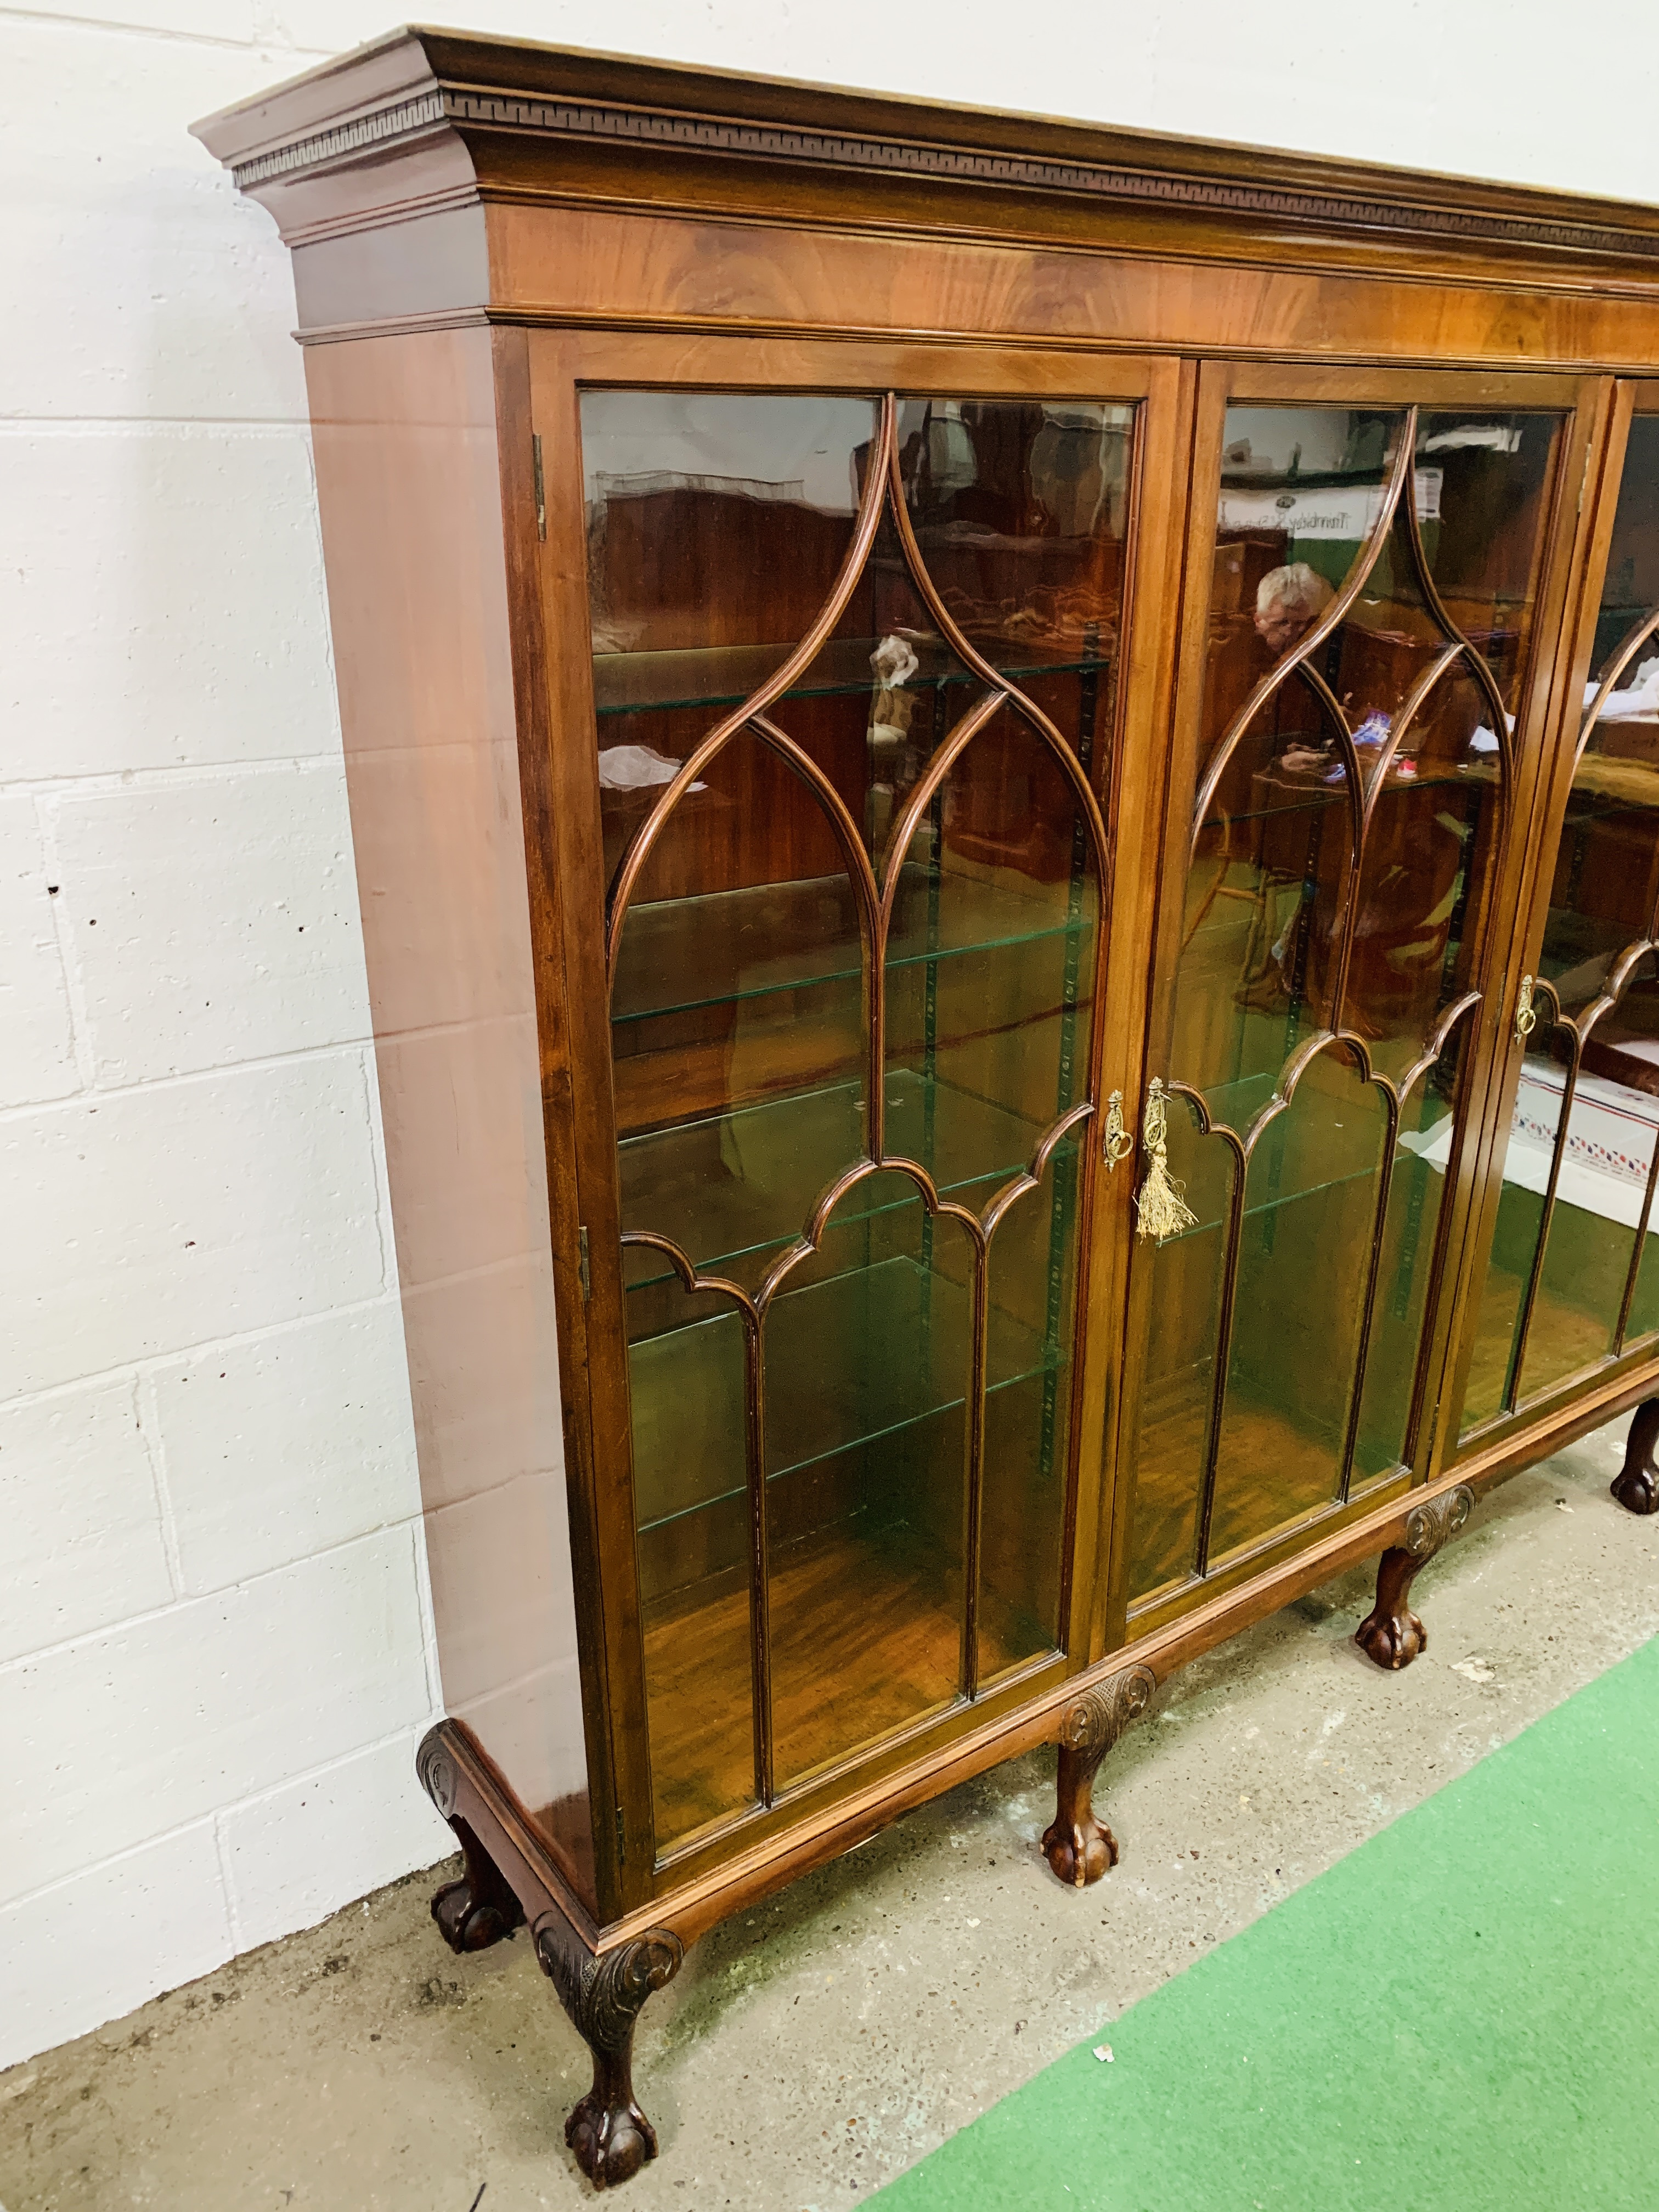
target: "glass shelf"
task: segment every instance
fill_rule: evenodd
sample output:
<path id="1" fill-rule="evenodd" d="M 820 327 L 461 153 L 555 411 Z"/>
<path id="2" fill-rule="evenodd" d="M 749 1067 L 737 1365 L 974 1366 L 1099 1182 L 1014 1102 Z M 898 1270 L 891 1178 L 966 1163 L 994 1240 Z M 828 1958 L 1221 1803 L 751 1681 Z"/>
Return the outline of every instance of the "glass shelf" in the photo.
<path id="1" fill-rule="evenodd" d="M 796 641 L 772 644 L 716 647 L 651 652 L 595 653 L 593 663 L 596 712 L 600 720 L 641 712 L 738 706 L 789 657 Z M 872 694 L 883 688 L 870 663 L 878 639 L 839 637 L 827 641 L 801 681 L 786 696 L 795 698 Z M 1112 665 L 1113 652 L 1081 654 L 1060 644 L 1050 650 L 1028 641 L 1013 647 L 1004 641 L 975 638 L 975 647 L 1004 675 L 1015 682 L 1104 670 Z M 940 638 L 906 635 L 921 665 L 903 687 L 907 690 L 982 686 L 982 679 L 959 663 Z"/>
<path id="2" fill-rule="evenodd" d="M 793 1480 L 797 1489 L 842 1455 L 898 1443 L 907 1431 L 964 1406 L 970 1365 L 971 1300 L 967 1285 L 901 1255 L 871 1267 L 855 1268 L 780 1297 L 769 1314 L 763 1340 L 766 1366 L 791 1376 L 787 1434 L 768 1429 L 768 1491 Z M 716 1405 L 700 1435 L 697 1413 L 706 1405 L 710 1373 L 739 1376 L 741 1359 L 710 1359 L 706 1350 L 709 1331 L 738 1332 L 738 1318 L 729 1311 L 635 1345 L 630 1354 L 635 1423 L 678 1421 L 682 1438 L 675 1498 L 637 1501 L 641 1540 L 692 1514 L 716 1510 L 746 1494 L 745 1470 L 733 1449 L 744 1433 L 737 1407 Z M 1066 1367 L 1063 1341 L 1046 1358 L 1038 1334 L 994 1302 L 989 1326 L 987 1397 Z M 806 1533 L 787 1506 L 775 1535 L 787 1541 Z"/>
<path id="3" fill-rule="evenodd" d="M 1597 741 L 1607 732 L 1598 729 L 1577 766 L 1564 827 L 1569 830 L 1619 814 L 1650 815 L 1659 804 L 1659 765 L 1640 756 L 1597 749 Z M 1611 726 L 1613 734 L 1622 737 L 1631 729 L 1633 718 Z"/>
<path id="4" fill-rule="evenodd" d="M 758 1277 L 757 1261 L 772 1258 L 799 1236 L 819 1194 L 831 1180 L 867 1154 L 863 1084 L 855 1079 L 623 1140 L 618 1146 L 623 1224 L 671 1237 L 703 1272 Z M 950 1085 L 900 1068 L 886 1076 L 886 1152 L 929 1164 L 939 1158 L 952 1163 L 939 1193 L 965 1204 L 978 1189 L 986 1196 L 1027 1166 L 1043 1127 Z M 914 1185 L 889 1176 L 855 1187 L 835 1213 L 837 1231 L 913 1203 Z M 671 1264 L 652 1249 L 625 1249 L 625 1279 L 630 1291 L 673 1278 Z"/>
<path id="5" fill-rule="evenodd" d="M 1206 827 L 1219 822 L 1236 823 L 1277 820 L 1289 815 L 1312 812 L 1334 805 L 1346 805 L 1345 785 L 1341 778 L 1300 787 L 1279 786 L 1287 795 L 1282 801 L 1270 805 L 1237 810 L 1218 810 L 1206 818 Z M 1454 769 L 1404 776 L 1393 770 L 1384 778 L 1383 791 L 1386 796 L 1453 786 L 1496 786 L 1496 771 L 1484 763 L 1460 764 Z M 1363 757 L 1360 764 L 1363 771 L 1366 765 Z"/>
<path id="6" fill-rule="evenodd" d="M 840 873 L 635 906 L 627 915 L 612 1000 L 611 1021 L 623 1024 L 860 977 L 862 960 L 851 883 Z M 886 951 L 888 971 L 1042 942 L 1088 937 L 1094 929 L 1093 915 L 1069 913 L 1064 884 L 1048 899 L 1026 896 L 1006 884 L 951 872 L 948 891 L 929 911 L 929 893 L 939 886 L 925 864 L 908 863 L 902 868 Z"/>

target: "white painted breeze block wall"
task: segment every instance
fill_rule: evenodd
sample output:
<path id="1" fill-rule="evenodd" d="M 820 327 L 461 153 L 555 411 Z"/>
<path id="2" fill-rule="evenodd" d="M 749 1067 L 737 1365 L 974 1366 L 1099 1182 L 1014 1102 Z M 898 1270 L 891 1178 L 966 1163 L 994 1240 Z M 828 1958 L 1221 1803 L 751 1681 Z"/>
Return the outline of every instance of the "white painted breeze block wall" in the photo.
<path id="1" fill-rule="evenodd" d="M 389 9 L 347 0 L 88 0 L 0 13 L 0 2066 L 78 2033 L 445 1852 L 449 1838 L 413 1784 L 410 1754 L 438 1694 L 302 387 L 287 258 L 267 218 L 237 198 L 186 131 L 189 121 L 390 26 Z M 1052 0 L 1019 14 L 999 0 L 844 0 L 834 9 L 615 0 L 445 7 L 447 20 L 522 36 L 1659 199 L 1659 13 L 1648 0 L 1524 0 L 1251 13 L 1226 0 Z"/>

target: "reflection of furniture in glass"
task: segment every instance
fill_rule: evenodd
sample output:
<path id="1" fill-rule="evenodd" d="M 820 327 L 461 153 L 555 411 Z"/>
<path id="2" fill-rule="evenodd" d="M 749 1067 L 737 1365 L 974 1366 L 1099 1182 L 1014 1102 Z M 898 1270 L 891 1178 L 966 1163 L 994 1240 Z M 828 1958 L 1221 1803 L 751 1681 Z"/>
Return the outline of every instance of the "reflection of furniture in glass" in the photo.
<path id="1" fill-rule="evenodd" d="M 1644 1266 L 1636 1233 L 1659 1235 L 1659 1222 L 1647 1218 L 1644 1200 L 1659 1125 L 1659 1102 L 1653 1094 L 1659 1066 L 1593 1039 L 1583 1048 L 1559 1164 L 1555 1141 L 1563 1122 L 1566 1071 L 1553 1060 L 1528 1058 L 1522 1068 L 1510 1127 L 1504 1146 L 1497 1222 L 1488 1264 L 1494 1283 L 1524 1283 L 1537 1252 L 1544 1205 L 1551 1205 L 1548 1273 L 1535 1290 L 1532 1326 L 1559 1374 L 1592 1366 L 1609 1351 L 1610 1327 L 1620 1312 L 1632 1263 Z M 1501 1372 L 1480 1375 L 1469 1395 L 1494 1399 L 1509 1378 Z M 1443 1138 L 1421 1156 L 1443 1171 L 1449 1146 Z"/>
<path id="2" fill-rule="evenodd" d="M 1659 1086 L 1659 701 L 1648 691 L 1659 671 L 1659 394 L 1638 386 L 1627 398 L 1623 462 L 1606 551 L 1600 606 L 1586 641 L 1590 670 L 1581 714 L 1569 717 L 1557 769 L 1551 833 L 1547 836 L 1528 941 L 1538 945 L 1533 1048 L 1520 1072 L 1486 1208 L 1483 1275 L 1464 1330 L 1462 1403 L 1466 1439 L 1502 1432 L 1623 1366 L 1659 1333 L 1659 1258 L 1655 1258 L 1653 1101 Z M 1626 1502 L 1651 1510 L 1659 1495 L 1640 1473 L 1620 1493 Z"/>
<path id="3" fill-rule="evenodd" d="M 1502 920 L 1496 890 L 1524 845 L 1515 778 L 1531 738 L 1522 709 L 1534 611 L 1546 590 L 1547 493 L 1559 465 L 1563 420 L 1537 384 L 1486 390 L 1486 422 L 1458 427 L 1419 404 L 1410 372 L 1371 380 L 1365 407 L 1355 379 L 1243 369 L 1208 372 L 1229 453 L 1253 437 L 1292 453 L 1317 440 L 1366 459 L 1336 494 L 1304 497 L 1282 476 L 1283 576 L 1305 575 L 1338 535 L 1342 564 L 1316 619 L 1291 629 L 1261 620 L 1251 683 L 1219 681 L 1216 655 L 1187 654 L 1185 714 L 1201 772 L 1177 849 L 1189 871 L 1186 913 L 1163 953 L 1171 1089 L 1192 1118 L 1170 1140 L 1196 1217 L 1167 1249 L 1139 1258 L 1146 1334 L 1126 1597 L 1128 1624 L 1155 1626 L 1190 1609 L 1193 1593 L 1285 1552 L 1436 1458 L 1424 1429 L 1439 1273 L 1454 1229 L 1440 1166 L 1480 1128 L 1470 1048 Z M 1471 513 L 1444 513 L 1445 472 L 1424 459 L 1480 438 L 1486 456 Z M 1226 476 L 1192 548 L 1203 556 L 1237 521 L 1241 496 Z M 1421 1640 L 1369 1624 L 1365 1648 L 1403 1664 Z M 1222 890 L 1255 904 L 1249 933 L 1218 914 Z"/>
<path id="4" fill-rule="evenodd" d="M 1656 337 L 1626 279 L 1659 243 L 1652 214 L 1375 172 L 1358 187 L 1323 166 L 411 32 L 203 126 L 291 240 L 307 364 L 446 1720 L 420 1765 L 466 1856 L 434 1910 L 457 1949 L 493 1943 L 522 1921 L 595 2062 L 570 2140 L 596 2179 L 623 2179 L 655 2146 L 629 2080 L 633 2020 L 701 1932 L 957 1781 L 1041 1741 L 1059 1747 L 1052 1869 L 1086 1883 L 1116 1856 L 1090 1795 L 1102 1755 L 1170 1669 L 1358 1557 L 1386 1554 L 1364 1649 L 1392 1665 L 1421 1648 L 1407 1585 L 1483 1486 L 1653 1389 L 1659 1363 L 1652 1163 L 1659 1027 L 1655 713 L 1640 690 L 1659 599 L 1659 473 L 1638 374 Z M 1176 1235 L 1136 1243 L 1132 1199 L 1158 1181 Z M 1655 1503 L 1644 1426 L 1620 1496 Z M 1571 702 L 1606 678 L 1581 759 Z M 1607 375 L 1537 374 L 1528 362 L 1590 359 Z M 1515 1042 L 1522 968 L 1538 1026 Z"/>

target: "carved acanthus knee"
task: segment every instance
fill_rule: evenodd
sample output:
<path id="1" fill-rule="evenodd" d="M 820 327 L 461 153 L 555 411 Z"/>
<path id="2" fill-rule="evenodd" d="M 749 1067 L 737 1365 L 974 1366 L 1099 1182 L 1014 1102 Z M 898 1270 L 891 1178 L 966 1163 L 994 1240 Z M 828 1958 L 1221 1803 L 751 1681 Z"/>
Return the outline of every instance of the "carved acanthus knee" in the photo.
<path id="1" fill-rule="evenodd" d="M 1626 1510 L 1636 1515 L 1649 1515 L 1659 1510 L 1659 1464 L 1656 1464 L 1656 1447 L 1659 1445 L 1659 1399 L 1648 1399 L 1638 1406 L 1631 1425 L 1623 1467 L 1611 1486 L 1611 1495 Z"/>
<path id="2" fill-rule="evenodd" d="M 1065 1712 L 1060 1735 L 1056 1818 L 1042 1838 L 1042 1848 L 1057 1879 L 1078 1888 L 1099 1879 L 1118 1860 L 1118 1847 L 1111 1832 L 1092 1812 L 1092 1785 L 1100 1763 L 1127 1728 L 1146 1710 L 1157 1682 L 1150 1668 L 1135 1664 L 1079 1694 Z"/>
<path id="3" fill-rule="evenodd" d="M 1354 1636 L 1356 1644 L 1380 1667 L 1395 1671 L 1410 1663 L 1426 1649 L 1427 1635 L 1422 1621 L 1407 1603 L 1411 1584 L 1417 1573 L 1468 1521 L 1474 1502 L 1473 1490 L 1461 1484 L 1414 1508 L 1407 1520 L 1405 1545 L 1387 1549 L 1379 1562 L 1376 1604 Z"/>
<path id="4" fill-rule="evenodd" d="M 599 2189 L 628 2179 L 658 2153 L 655 2131 L 634 2098 L 631 2079 L 632 2038 L 638 2014 L 649 1996 L 672 1979 L 683 1960 L 683 1946 L 672 1932 L 656 1929 L 597 1956 L 587 1951 L 561 1914 L 547 1913 L 537 1921 L 533 1933 L 537 1954 L 574 2025 L 588 2045 L 593 2059 L 593 2086 L 568 2117 L 565 2136 L 584 2172 Z"/>

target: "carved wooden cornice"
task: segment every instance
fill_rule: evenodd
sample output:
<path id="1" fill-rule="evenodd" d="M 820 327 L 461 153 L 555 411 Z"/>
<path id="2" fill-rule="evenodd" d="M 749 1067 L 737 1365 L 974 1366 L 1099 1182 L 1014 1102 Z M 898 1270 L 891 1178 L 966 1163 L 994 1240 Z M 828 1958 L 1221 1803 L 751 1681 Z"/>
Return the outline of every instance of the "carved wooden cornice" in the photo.
<path id="1" fill-rule="evenodd" d="M 350 118 L 324 130 L 229 166 L 234 183 L 240 191 L 326 167 L 340 161 L 377 149 L 392 150 L 435 125 L 452 120 L 461 99 L 435 86 L 426 92 Z"/>
<path id="2" fill-rule="evenodd" d="M 714 163 L 898 181 L 1086 204 L 1144 216 L 1194 217 L 1270 240 L 1281 252 L 1299 236 L 1429 252 L 1438 246 L 1659 266 L 1659 209 L 1302 155 L 963 108 L 427 30 L 399 32 L 196 127 L 243 190 L 263 196 L 446 139 L 468 147 L 538 141 L 552 158 L 606 148 L 684 166 L 688 177 Z M 505 186 L 478 161 L 477 188 L 486 196 Z"/>
<path id="3" fill-rule="evenodd" d="M 1063 194 L 1329 230 L 1360 230 L 1659 259 L 1659 232 L 1387 198 L 1342 195 L 1201 175 L 1096 164 L 933 143 L 761 124 L 714 115 L 520 96 L 436 85 L 415 98 L 401 100 L 232 165 L 233 180 L 243 191 L 404 143 L 441 125 L 557 138 L 602 139 L 767 163 L 850 168 L 895 177 Z"/>

